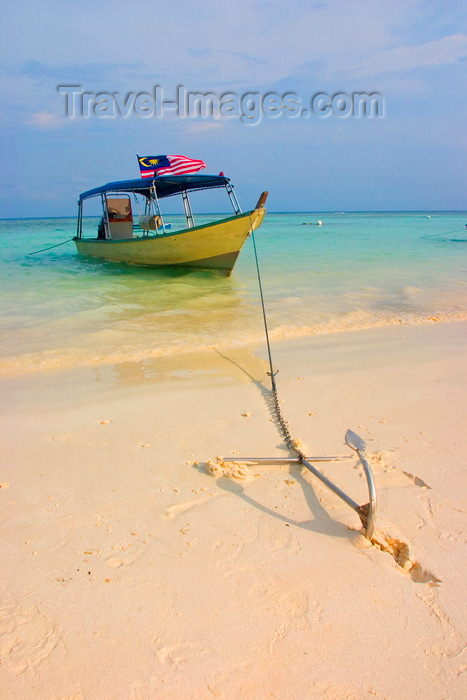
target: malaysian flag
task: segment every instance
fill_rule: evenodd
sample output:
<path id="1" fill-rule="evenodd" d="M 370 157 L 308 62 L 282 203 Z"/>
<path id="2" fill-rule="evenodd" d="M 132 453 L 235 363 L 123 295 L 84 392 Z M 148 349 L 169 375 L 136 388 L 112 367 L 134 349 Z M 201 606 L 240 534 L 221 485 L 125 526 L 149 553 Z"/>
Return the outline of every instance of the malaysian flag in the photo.
<path id="1" fill-rule="evenodd" d="M 206 164 L 201 160 L 196 160 L 180 155 L 161 155 L 157 156 L 137 156 L 141 175 L 143 178 L 161 175 L 176 175 L 194 173 L 206 167 Z"/>

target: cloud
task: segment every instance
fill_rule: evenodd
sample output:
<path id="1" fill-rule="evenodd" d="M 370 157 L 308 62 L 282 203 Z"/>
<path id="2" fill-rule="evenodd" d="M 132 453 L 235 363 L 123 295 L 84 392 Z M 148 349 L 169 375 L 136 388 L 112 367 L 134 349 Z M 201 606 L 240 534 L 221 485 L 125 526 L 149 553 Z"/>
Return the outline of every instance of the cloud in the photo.
<path id="1" fill-rule="evenodd" d="M 41 111 L 33 114 L 30 120 L 30 125 L 36 127 L 40 129 L 53 129 L 64 126 L 64 119 L 51 112 Z"/>
<path id="2" fill-rule="evenodd" d="M 44 5 L 26 0 L 9 9 L 10 31 L 5 32 L 3 51 L 6 65 L 26 64 L 29 77 L 50 77 L 60 69 L 62 80 L 89 82 L 89 72 L 84 67 L 80 75 L 75 69 L 77 42 L 86 47 L 95 80 L 105 82 L 99 89 L 147 89 L 147 84 L 141 85 L 141 78 L 167 84 L 188 83 L 194 89 L 273 84 L 294 74 L 301 66 L 318 60 L 325 68 L 359 62 L 382 48 L 393 45 L 393 27 L 403 12 L 410 15 L 410 10 L 419 0 L 393 0 L 386 2 L 375 0 L 355 0 L 351 3 L 333 0 L 323 3 L 305 3 L 301 0 L 288 0 L 286 9 L 282 2 L 262 0 L 238 0 L 230 6 L 215 0 L 196 3 L 179 0 L 177 13 L 168 5 L 154 6 L 153 0 L 139 0 L 138 7 L 142 21 L 136 24 L 134 32 L 125 23 L 129 4 L 114 0 L 112 12 L 104 5 L 86 0 L 71 5 L 45 0 L 51 21 L 43 24 Z M 120 65 L 106 71 L 105 66 L 117 53 Z M 23 39 L 18 47 L 17 36 Z M 34 31 L 41 25 L 41 32 Z"/>
<path id="3" fill-rule="evenodd" d="M 213 119 L 215 120 L 201 121 L 182 121 L 182 127 L 187 134 L 192 134 L 196 135 L 208 132 L 217 131 L 225 127 L 225 121 L 221 121 L 220 119 Z"/>
<path id="4" fill-rule="evenodd" d="M 351 3 L 329 0 L 325 3 L 288 0 L 286 11 L 282 2 L 271 0 L 239 0 L 231 6 L 211 0 L 201 3 L 179 0 L 177 16 L 169 6 L 154 7 L 153 0 L 139 0 L 140 16 L 146 18 L 133 28 L 124 25 L 129 6 L 122 0 L 114 0 L 112 11 L 90 0 L 67 6 L 57 0 L 44 0 L 52 20 L 38 32 L 34 30 L 42 21 L 44 6 L 25 0 L 9 10 L 10 30 L 4 32 L 4 62 L 10 77 L 15 76 L 15 84 L 3 98 L 10 109 L 41 113 L 63 105 L 63 98 L 56 93 L 57 84 L 78 84 L 93 92 L 150 92 L 159 84 L 169 96 L 181 84 L 191 91 L 237 91 L 271 89 L 280 84 L 287 90 L 295 88 L 290 83 L 319 90 L 344 89 L 349 81 L 384 76 L 385 85 L 391 74 L 409 79 L 408 72 L 424 66 L 434 67 L 453 63 L 466 55 L 467 36 L 461 33 L 439 37 L 448 30 L 442 7 L 436 0 L 431 0 L 421 22 L 421 0 L 355 0 Z M 87 49 L 87 61 L 76 63 L 77 38 Z M 80 27 L 79 34 L 69 34 L 70 27 Z M 383 78 L 372 88 L 381 90 Z M 427 36 L 441 38 L 423 43 Z M 116 55 L 119 63 L 111 63 Z M 18 46 L 17 36 L 23 37 Z"/>
<path id="5" fill-rule="evenodd" d="M 402 46 L 376 53 L 368 57 L 356 68 L 361 75 L 380 75 L 384 73 L 407 72 L 420 68 L 438 66 L 454 63 L 467 57 L 467 35 L 460 33 L 454 35 L 446 36 L 441 39 L 414 46 Z"/>

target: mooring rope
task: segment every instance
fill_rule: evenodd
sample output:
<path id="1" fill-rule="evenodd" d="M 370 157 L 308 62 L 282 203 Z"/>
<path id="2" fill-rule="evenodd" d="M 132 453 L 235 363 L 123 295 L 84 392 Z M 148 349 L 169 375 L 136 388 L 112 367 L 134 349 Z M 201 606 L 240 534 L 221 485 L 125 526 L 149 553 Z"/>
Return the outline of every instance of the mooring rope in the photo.
<path id="1" fill-rule="evenodd" d="M 464 231 L 466 229 L 457 228 L 456 229 L 448 231 L 444 231 L 439 233 L 421 236 L 421 239 L 425 239 L 442 236 L 455 233 L 460 233 L 460 231 Z M 467 229 L 467 225 L 466 223 L 466 227 Z"/>
<path id="2" fill-rule="evenodd" d="M 250 216 L 251 239 L 252 238 L 260 296 L 267 348 L 270 370 L 267 374 L 271 379 L 271 391 L 274 411 L 277 422 L 279 428 L 286 446 L 297 454 L 300 460 L 305 459 L 305 455 L 299 448 L 291 435 L 288 424 L 282 414 L 280 406 L 275 378 L 279 370 L 274 371 L 271 350 L 266 312 L 263 293 L 259 263 L 254 232 Z"/>
<path id="3" fill-rule="evenodd" d="M 26 254 L 29 256 L 44 252 L 60 246 L 72 241 L 73 241 L 73 237 L 62 242 L 52 246 L 36 251 Z"/>

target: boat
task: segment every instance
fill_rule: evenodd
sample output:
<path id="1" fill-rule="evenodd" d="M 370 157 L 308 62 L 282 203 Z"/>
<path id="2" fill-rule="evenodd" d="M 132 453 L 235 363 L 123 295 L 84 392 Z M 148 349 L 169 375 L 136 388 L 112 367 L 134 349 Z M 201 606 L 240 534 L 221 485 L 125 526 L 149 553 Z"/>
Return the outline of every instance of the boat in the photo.
<path id="1" fill-rule="evenodd" d="M 78 252 L 82 255 L 113 262 L 144 266 L 218 270 L 229 276 L 244 243 L 251 233 L 260 226 L 264 218 L 267 192 L 262 193 L 254 209 L 244 213 L 241 209 L 229 178 L 222 175 L 189 174 L 185 175 L 171 175 L 112 182 L 85 192 L 79 195 L 77 233 L 74 239 Z M 196 226 L 189 196 L 189 192 L 225 188 L 234 210 L 234 215 Z M 179 230 L 172 230 L 172 225 L 164 219 L 160 206 L 160 200 L 178 195 L 182 199 L 186 221 Z M 83 236 L 83 202 L 100 197 L 103 214 L 94 237 Z"/>

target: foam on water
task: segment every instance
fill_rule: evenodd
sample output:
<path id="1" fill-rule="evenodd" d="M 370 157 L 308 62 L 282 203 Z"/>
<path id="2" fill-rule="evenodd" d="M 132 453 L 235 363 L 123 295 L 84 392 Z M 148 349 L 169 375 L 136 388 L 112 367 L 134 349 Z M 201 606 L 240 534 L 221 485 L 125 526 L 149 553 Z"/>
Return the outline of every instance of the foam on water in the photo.
<path id="1" fill-rule="evenodd" d="M 145 269 L 103 262 L 79 257 L 72 242 L 32 256 L 28 253 L 64 242 L 75 234 L 74 219 L 3 220 L 0 225 L 1 283 L 2 301 L 0 371 L 9 373 L 81 365 L 122 363 L 203 350 L 262 343 L 264 336 L 252 242 L 247 242 L 230 279 L 215 272 Z M 467 318 L 467 212 L 431 212 L 429 220 L 426 213 L 362 213 L 268 214 L 262 227 L 255 233 L 271 336 L 272 340 L 402 323 L 420 323 Z M 85 225 L 94 230 L 98 219 L 88 219 Z"/>

